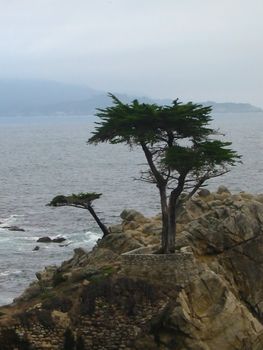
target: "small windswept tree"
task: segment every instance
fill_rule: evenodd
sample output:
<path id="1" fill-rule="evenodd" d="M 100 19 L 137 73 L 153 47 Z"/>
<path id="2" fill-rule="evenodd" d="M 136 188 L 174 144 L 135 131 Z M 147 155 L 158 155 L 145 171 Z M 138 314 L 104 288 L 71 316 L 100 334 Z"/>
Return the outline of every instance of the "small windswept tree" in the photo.
<path id="1" fill-rule="evenodd" d="M 109 94 L 113 101 L 113 105 L 104 109 L 98 109 L 97 115 L 100 119 L 88 143 L 95 144 L 102 142 L 108 142 L 113 144 L 124 143 L 130 146 L 140 146 L 147 160 L 149 169 L 141 174 L 141 180 L 156 184 L 159 191 L 162 215 L 162 253 L 173 253 L 175 249 L 176 219 L 178 209 L 182 203 L 182 192 L 186 192 L 185 201 L 191 198 L 196 192 L 209 179 L 223 175 L 229 171 L 229 167 L 235 165 L 240 158 L 238 154 L 230 148 L 231 142 L 224 142 L 215 138 L 217 131 L 208 127 L 211 118 L 210 114 L 211 108 L 189 102 L 185 104 L 179 103 L 177 99 L 169 106 L 160 106 L 156 104 L 139 103 L 136 99 L 130 104 L 123 104 L 115 95 Z"/>
<path id="2" fill-rule="evenodd" d="M 103 233 L 103 237 L 109 234 L 109 232 L 107 228 L 101 221 L 95 212 L 92 206 L 92 202 L 97 199 L 101 197 L 102 194 L 101 194 L 93 192 L 91 193 L 83 193 L 68 195 L 69 196 L 59 195 L 55 197 L 54 197 L 48 205 L 54 207 L 68 206 L 75 207 L 88 210 L 100 228 Z"/>

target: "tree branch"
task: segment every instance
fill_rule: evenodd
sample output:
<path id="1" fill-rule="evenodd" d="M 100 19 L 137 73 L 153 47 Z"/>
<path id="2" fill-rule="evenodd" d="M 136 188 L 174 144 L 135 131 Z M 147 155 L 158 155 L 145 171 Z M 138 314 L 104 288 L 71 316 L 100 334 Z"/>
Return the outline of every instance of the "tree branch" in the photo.
<path id="1" fill-rule="evenodd" d="M 153 161 L 151 152 L 150 151 L 146 145 L 145 142 L 141 141 L 140 143 L 142 148 L 144 152 L 148 163 L 152 173 L 156 180 L 158 184 L 163 185 L 165 185 L 167 182 L 160 173 L 156 167 Z"/>

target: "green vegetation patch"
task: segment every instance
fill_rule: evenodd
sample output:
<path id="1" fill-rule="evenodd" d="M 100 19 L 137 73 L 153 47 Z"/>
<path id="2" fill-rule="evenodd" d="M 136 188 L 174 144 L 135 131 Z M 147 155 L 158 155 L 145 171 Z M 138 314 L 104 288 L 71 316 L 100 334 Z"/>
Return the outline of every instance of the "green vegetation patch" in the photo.
<path id="1" fill-rule="evenodd" d="M 42 304 L 42 308 L 46 310 L 58 310 L 62 312 L 68 312 L 71 308 L 73 304 L 70 298 L 64 297 L 60 297 L 56 296 L 56 297 L 45 300 Z"/>

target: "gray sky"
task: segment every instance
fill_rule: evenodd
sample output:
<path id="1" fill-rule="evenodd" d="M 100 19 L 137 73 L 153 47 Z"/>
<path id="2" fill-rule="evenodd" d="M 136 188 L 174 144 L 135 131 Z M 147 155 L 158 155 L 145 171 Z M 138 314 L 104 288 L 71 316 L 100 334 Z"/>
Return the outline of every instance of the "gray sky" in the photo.
<path id="1" fill-rule="evenodd" d="M 42 78 L 75 83 L 85 83 L 91 87 L 108 91 L 132 93 L 158 97 L 178 97 L 183 101 L 189 100 L 202 101 L 207 100 L 249 102 L 263 107 L 263 0 L 0 0 L 0 78 Z"/>

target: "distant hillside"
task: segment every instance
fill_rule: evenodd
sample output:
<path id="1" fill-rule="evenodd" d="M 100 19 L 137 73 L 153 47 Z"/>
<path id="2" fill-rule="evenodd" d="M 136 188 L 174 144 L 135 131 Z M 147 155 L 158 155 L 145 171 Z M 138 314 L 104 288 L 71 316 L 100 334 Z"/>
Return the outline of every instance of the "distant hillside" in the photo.
<path id="1" fill-rule="evenodd" d="M 88 100 L 93 98 L 102 93 L 85 86 L 81 86 L 62 83 L 52 81 L 30 80 L 0 80 L 0 115 L 8 116 L 11 115 L 35 115 L 56 114 L 60 112 L 63 114 L 68 114 L 68 105 L 72 100 L 75 104 L 79 100 Z M 58 110 L 56 106 L 60 106 Z"/>
<path id="2" fill-rule="evenodd" d="M 52 81 L 30 80 L 0 80 L 0 116 L 31 116 L 77 115 L 86 115 L 93 114 L 97 108 L 102 108 L 111 104 L 111 99 L 108 97 L 106 92 L 98 91 L 86 86 L 61 83 Z M 214 112 L 233 112 L 237 113 L 246 112 L 261 112 L 262 110 L 249 104 L 241 103 L 218 103 L 209 101 L 202 104 L 212 106 Z M 153 99 L 146 97 L 138 97 L 139 100 L 148 103 L 155 102 L 161 104 L 170 104 L 172 99 Z M 130 96 L 123 94 L 116 94 L 123 102 L 128 102 L 136 97 Z"/>
<path id="3" fill-rule="evenodd" d="M 200 103 L 206 106 L 212 106 L 214 112 L 217 113 L 239 113 L 258 112 L 263 112 L 261 108 L 254 106 L 248 103 L 235 103 L 231 102 L 225 103 L 217 103 L 213 101 L 209 101 L 205 102 Z"/>

